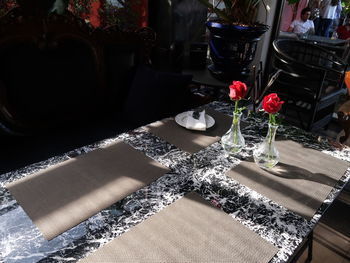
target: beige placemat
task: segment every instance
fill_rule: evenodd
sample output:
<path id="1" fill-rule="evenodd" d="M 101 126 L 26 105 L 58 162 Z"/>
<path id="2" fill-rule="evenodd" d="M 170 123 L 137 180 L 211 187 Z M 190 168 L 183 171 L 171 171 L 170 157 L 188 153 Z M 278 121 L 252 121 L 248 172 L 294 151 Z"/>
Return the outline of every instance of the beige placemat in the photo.
<path id="1" fill-rule="evenodd" d="M 211 109 L 205 108 L 207 114 L 208 114 L 214 118 L 215 122 L 214 126 L 210 128 L 205 131 L 197 131 L 189 130 L 179 125 L 173 120 L 165 120 L 156 122 L 149 125 L 144 128 L 148 131 L 181 149 L 185 151 L 190 153 L 194 153 L 199 151 L 204 148 L 220 140 L 220 137 L 226 133 L 229 129 L 231 125 L 232 121 L 232 117 Z"/>
<path id="2" fill-rule="evenodd" d="M 349 166 L 349 163 L 325 154 L 319 151 L 304 147 L 300 144 L 289 140 L 275 142 L 280 154 L 280 163 L 274 168 L 268 171 L 261 169 L 255 164 L 253 160 L 242 162 L 226 174 L 243 184 L 307 219 L 310 220 L 338 181 L 344 174 Z"/>
<path id="3" fill-rule="evenodd" d="M 169 171 L 169 170 L 123 142 L 119 141 L 110 146 L 96 150 L 69 160 L 9 184 L 6 186 L 28 215 L 43 234 L 45 238 L 49 240 L 71 228 L 119 200 L 157 179 Z"/>
<path id="4" fill-rule="evenodd" d="M 128 232 L 115 239 L 80 261 L 85 263 L 110 262 L 167 263 L 172 262 L 185 263 L 195 262 L 199 263 L 210 262 L 251 263 L 258 262 L 262 263 L 269 262 L 274 255 L 278 252 L 278 249 L 272 245 L 219 209 L 211 205 L 196 193 L 190 193 L 163 210 L 149 218 L 142 223 L 134 227 Z"/>

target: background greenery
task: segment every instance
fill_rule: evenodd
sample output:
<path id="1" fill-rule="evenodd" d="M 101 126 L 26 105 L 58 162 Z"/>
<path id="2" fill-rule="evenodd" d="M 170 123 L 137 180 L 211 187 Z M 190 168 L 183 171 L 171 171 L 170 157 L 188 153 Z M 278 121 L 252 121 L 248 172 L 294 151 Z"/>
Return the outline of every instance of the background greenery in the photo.
<path id="1" fill-rule="evenodd" d="M 107 0 L 105 1 L 101 1 L 101 6 L 98 10 L 99 15 L 101 23 L 100 27 L 104 27 L 117 24 L 120 28 L 131 30 L 136 29 L 139 25 L 140 14 L 135 11 L 140 4 L 142 0 Z M 21 0 L 24 1 L 41 1 L 44 3 L 49 3 L 50 8 L 49 12 L 54 12 L 59 14 L 63 14 L 68 9 L 77 16 L 86 20 L 89 21 L 91 9 L 93 4 L 99 0 Z M 0 16 L 3 16 L 13 8 L 16 7 L 19 1 L 13 0 L 0 0 Z"/>
<path id="2" fill-rule="evenodd" d="M 346 14 L 350 12 L 350 0 L 342 0 L 342 5 L 343 9 L 342 12 L 344 15 L 345 17 L 346 15 Z"/>

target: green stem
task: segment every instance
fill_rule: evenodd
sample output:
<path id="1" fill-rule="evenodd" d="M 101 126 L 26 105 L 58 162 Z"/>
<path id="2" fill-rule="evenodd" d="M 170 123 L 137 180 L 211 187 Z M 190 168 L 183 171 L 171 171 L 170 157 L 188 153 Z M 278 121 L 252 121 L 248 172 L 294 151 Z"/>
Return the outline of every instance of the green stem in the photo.
<path id="1" fill-rule="evenodd" d="M 272 146 L 272 144 L 273 134 L 272 129 L 269 125 L 268 135 L 269 133 L 268 142 L 268 148 L 269 146 L 268 154 L 268 158 L 270 161 L 271 157 L 271 153 L 270 155 L 272 148 L 271 150 Z"/>
<path id="2" fill-rule="evenodd" d="M 238 133 L 237 135 L 238 131 L 237 129 L 238 119 L 238 106 L 239 100 L 235 100 L 235 106 L 233 114 L 233 120 L 232 124 L 233 128 L 233 143 L 236 145 L 238 141 Z"/>
<path id="3" fill-rule="evenodd" d="M 234 112 L 233 115 L 233 120 L 232 124 L 233 132 L 233 143 L 236 145 L 238 141 L 238 127 L 239 117 L 238 113 Z"/>
<path id="4" fill-rule="evenodd" d="M 276 115 L 271 113 L 269 115 L 269 123 L 275 126 L 276 124 Z"/>
<path id="5" fill-rule="evenodd" d="M 272 126 L 276 126 L 276 121 L 275 114 L 269 114 L 269 125 L 270 123 L 268 130 L 268 148 L 269 146 L 268 155 L 268 159 L 271 159 L 271 154 L 270 154 L 272 150 L 272 143 L 274 135 L 274 128 L 270 127 Z"/>
<path id="6" fill-rule="evenodd" d="M 235 100 L 235 106 L 234 113 L 238 113 L 238 106 L 239 100 Z"/>

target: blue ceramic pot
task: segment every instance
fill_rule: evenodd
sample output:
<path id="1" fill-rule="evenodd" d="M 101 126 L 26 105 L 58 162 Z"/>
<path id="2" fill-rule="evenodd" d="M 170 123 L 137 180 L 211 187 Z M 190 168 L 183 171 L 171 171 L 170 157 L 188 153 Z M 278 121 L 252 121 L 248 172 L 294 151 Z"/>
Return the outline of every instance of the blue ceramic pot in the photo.
<path id="1" fill-rule="evenodd" d="M 209 66 L 209 69 L 217 78 L 230 81 L 234 78 L 238 80 L 244 80 L 249 74 L 249 64 L 253 61 L 257 47 L 257 44 L 261 36 L 268 30 L 268 26 L 264 25 L 250 26 L 252 27 L 223 24 L 216 22 L 207 22 L 206 25 L 210 32 L 210 41 L 209 39 L 210 54 L 213 64 Z"/>

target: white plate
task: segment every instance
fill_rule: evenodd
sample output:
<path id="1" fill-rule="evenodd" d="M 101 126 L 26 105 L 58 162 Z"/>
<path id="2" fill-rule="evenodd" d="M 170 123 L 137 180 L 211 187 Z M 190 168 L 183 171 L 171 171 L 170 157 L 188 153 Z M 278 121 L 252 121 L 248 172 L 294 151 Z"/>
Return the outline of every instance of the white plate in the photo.
<path id="1" fill-rule="evenodd" d="M 175 116 L 175 122 L 181 126 L 186 128 L 186 124 L 187 120 L 188 112 L 184 112 Z M 215 120 L 210 116 L 211 115 L 205 114 L 206 123 L 206 127 L 207 129 L 212 127 L 215 123 Z"/>

